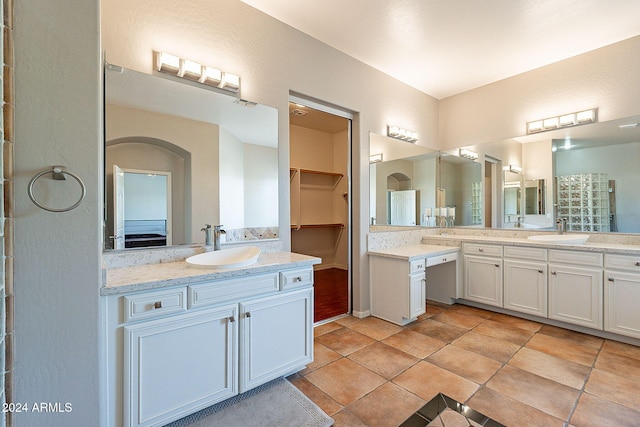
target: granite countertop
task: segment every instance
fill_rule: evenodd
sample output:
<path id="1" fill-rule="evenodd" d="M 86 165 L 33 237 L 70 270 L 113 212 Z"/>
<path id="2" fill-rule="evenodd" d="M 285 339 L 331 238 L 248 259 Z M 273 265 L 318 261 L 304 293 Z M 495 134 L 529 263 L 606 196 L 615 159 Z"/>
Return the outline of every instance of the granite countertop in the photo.
<path id="1" fill-rule="evenodd" d="M 378 250 L 374 251 L 368 251 L 368 255 L 380 256 L 401 259 L 411 261 L 422 258 L 426 258 L 436 256 L 458 252 L 461 248 L 453 246 L 447 246 L 428 244 L 418 244 L 414 245 L 404 246 Z"/>
<path id="2" fill-rule="evenodd" d="M 640 245 L 621 244 L 617 243 L 591 242 L 588 240 L 584 243 L 578 244 L 554 243 L 534 241 L 524 238 L 490 236 L 468 235 L 452 234 L 450 235 L 441 235 L 423 236 L 422 241 L 427 244 L 442 243 L 450 245 L 458 245 L 462 242 L 494 244 L 517 246 L 542 247 L 550 249 L 556 249 L 575 250 L 593 252 L 602 252 L 620 254 L 640 255 Z"/>
<path id="3" fill-rule="evenodd" d="M 127 267 L 104 269 L 105 275 L 104 285 L 100 290 L 100 294 L 104 296 L 139 291 L 156 289 L 171 286 L 186 285 L 198 282 L 245 276 L 251 274 L 257 274 L 277 271 L 284 268 L 306 267 L 321 263 L 321 258 L 289 252 L 270 252 L 261 253 L 256 263 L 251 265 L 237 268 L 223 269 L 195 267 L 183 261 L 179 261 L 155 264 L 139 265 Z"/>

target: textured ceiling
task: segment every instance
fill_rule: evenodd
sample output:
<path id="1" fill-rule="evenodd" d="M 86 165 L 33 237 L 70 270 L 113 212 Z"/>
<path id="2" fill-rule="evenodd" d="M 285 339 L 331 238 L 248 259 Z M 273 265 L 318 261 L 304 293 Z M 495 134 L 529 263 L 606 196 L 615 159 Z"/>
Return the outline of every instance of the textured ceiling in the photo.
<path id="1" fill-rule="evenodd" d="M 640 0 L 336 0 L 294 1 L 288 0 L 243 0 L 244 2 L 317 39 L 436 98 L 441 99 L 629 38 L 640 35 Z"/>

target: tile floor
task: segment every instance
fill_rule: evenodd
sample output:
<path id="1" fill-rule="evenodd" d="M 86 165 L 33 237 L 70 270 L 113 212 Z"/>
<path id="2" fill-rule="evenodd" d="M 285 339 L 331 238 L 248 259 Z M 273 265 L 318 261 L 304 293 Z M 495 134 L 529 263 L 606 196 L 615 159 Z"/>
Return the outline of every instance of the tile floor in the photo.
<path id="1" fill-rule="evenodd" d="M 335 420 L 335 426 L 397 426 L 440 392 L 507 426 L 617 426 L 640 426 L 640 347 L 625 344 L 526 320 L 458 304 L 449 306 L 429 301 L 426 314 L 407 326 L 401 327 L 374 317 L 363 318 L 346 317 L 315 327 L 315 361 L 304 370 L 288 379 Z"/>

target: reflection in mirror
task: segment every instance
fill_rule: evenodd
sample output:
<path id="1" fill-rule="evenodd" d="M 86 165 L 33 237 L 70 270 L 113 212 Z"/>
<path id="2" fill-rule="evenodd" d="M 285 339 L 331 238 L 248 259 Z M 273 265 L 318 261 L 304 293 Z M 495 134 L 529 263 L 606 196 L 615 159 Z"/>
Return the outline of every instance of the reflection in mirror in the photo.
<path id="1" fill-rule="evenodd" d="M 530 215 L 541 215 L 546 214 L 546 180 L 542 179 L 535 179 L 533 180 L 525 180 L 524 182 L 525 214 Z"/>
<path id="2" fill-rule="evenodd" d="M 513 226 L 518 224 L 518 219 L 522 214 L 521 206 L 522 202 L 521 183 L 521 177 L 519 174 L 508 171 L 505 170 L 503 180 L 503 195 L 504 199 L 503 203 L 504 207 L 504 226 L 506 227 Z"/>
<path id="3" fill-rule="evenodd" d="M 462 226 L 481 225 L 483 221 L 482 206 L 483 195 L 482 188 L 482 171 L 481 164 L 475 161 L 446 153 L 441 153 L 439 160 L 439 180 L 437 205 L 440 207 L 455 208 L 455 218 L 453 225 Z"/>
<path id="4" fill-rule="evenodd" d="M 371 225 L 425 225 L 426 218 L 421 214 L 426 208 L 435 206 L 436 171 L 437 151 L 426 147 L 398 140 L 370 132 L 370 150 L 371 155 L 370 172 L 370 203 Z"/>
<path id="5" fill-rule="evenodd" d="M 277 112 L 275 108 L 238 101 L 233 97 L 191 83 L 145 74 L 108 65 L 105 69 L 105 176 L 106 192 L 105 225 L 106 239 L 107 248 L 133 246 L 133 235 L 166 235 L 166 245 L 204 243 L 204 233 L 200 230 L 207 224 L 224 224 L 227 241 L 267 238 L 276 238 L 278 234 L 278 181 Z M 158 228 L 163 220 L 150 213 L 152 205 L 163 204 L 161 199 L 148 200 L 142 209 L 129 208 L 132 191 L 127 185 L 124 195 L 118 193 L 114 200 L 116 176 L 112 173 L 114 164 L 124 169 L 146 170 L 171 176 L 168 191 L 171 195 L 171 206 L 167 208 L 164 231 Z M 136 212 L 128 216 L 121 230 L 117 212 Z M 125 201 L 124 209 L 118 206 L 119 199 Z M 135 247 L 144 246 L 144 240 L 139 240 Z M 134 199 L 139 201 L 142 196 L 139 191 Z M 157 243 L 152 236 L 144 236 Z"/>

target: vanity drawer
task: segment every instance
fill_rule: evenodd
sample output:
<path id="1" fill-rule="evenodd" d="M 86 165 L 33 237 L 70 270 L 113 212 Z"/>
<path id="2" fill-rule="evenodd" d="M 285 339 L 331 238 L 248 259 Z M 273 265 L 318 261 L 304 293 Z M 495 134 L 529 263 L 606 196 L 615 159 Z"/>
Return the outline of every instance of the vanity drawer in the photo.
<path id="1" fill-rule="evenodd" d="M 504 246 L 504 258 L 516 258 L 528 260 L 541 261 L 547 261 L 547 249 L 545 248 L 532 247 L 510 246 Z"/>
<path id="2" fill-rule="evenodd" d="M 427 267 L 433 266 L 457 260 L 457 253 L 450 253 L 448 254 L 440 255 L 427 258 L 426 263 Z"/>
<path id="3" fill-rule="evenodd" d="M 268 274 L 253 276 L 248 276 L 234 279 L 220 280 L 188 286 L 188 309 L 213 305 L 233 300 L 242 299 L 258 295 L 278 292 L 279 288 L 278 279 L 278 272 Z"/>
<path id="4" fill-rule="evenodd" d="M 312 268 L 304 268 L 306 269 L 301 269 L 285 271 L 280 272 L 280 288 L 282 291 L 301 287 L 309 286 L 313 285 L 314 281 L 314 276 Z"/>
<path id="5" fill-rule="evenodd" d="M 410 274 L 420 273 L 424 273 L 426 266 L 426 260 L 424 259 L 417 259 L 419 260 L 410 261 Z"/>
<path id="6" fill-rule="evenodd" d="M 605 254 L 604 259 L 605 268 L 625 270 L 631 271 L 640 272 L 640 255 L 627 255 Z"/>
<path id="7" fill-rule="evenodd" d="M 186 311 L 186 288 L 149 292 L 142 294 L 123 296 L 124 306 L 124 322 L 127 322 L 152 318 L 159 316 Z"/>
<path id="8" fill-rule="evenodd" d="M 601 253 L 562 250 L 550 249 L 549 252 L 549 261 L 552 262 L 564 263 L 596 267 L 603 267 L 603 254 Z"/>
<path id="9" fill-rule="evenodd" d="M 502 246 L 482 244 L 468 243 L 463 243 L 463 249 L 465 254 L 474 255 L 490 256 L 501 257 L 503 256 L 503 248 Z"/>

